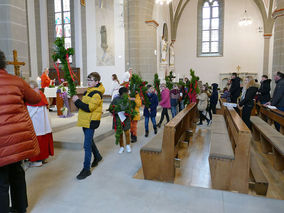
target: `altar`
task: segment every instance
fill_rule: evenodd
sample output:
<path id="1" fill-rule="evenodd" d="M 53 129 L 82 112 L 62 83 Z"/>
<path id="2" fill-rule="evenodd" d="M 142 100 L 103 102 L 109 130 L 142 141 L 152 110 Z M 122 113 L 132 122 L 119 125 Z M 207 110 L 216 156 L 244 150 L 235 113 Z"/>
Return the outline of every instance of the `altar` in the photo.
<path id="1" fill-rule="evenodd" d="M 63 101 L 61 100 L 60 93 L 58 93 L 58 88 L 57 86 L 53 88 L 46 88 L 44 89 L 44 93 L 47 98 L 56 98 L 56 104 L 58 111 L 57 110 L 58 115 L 62 115 L 62 113 L 60 109 L 63 107 Z M 76 89 L 77 95 L 81 100 L 84 94 L 87 90 L 87 87 L 77 87 Z M 70 108 L 71 112 L 74 112 L 78 111 L 77 107 L 76 107 L 71 98 L 71 97 L 68 96 L 68 101 Z M 64 87 L 66 90 L 68 94 L 68 87 Z"/>

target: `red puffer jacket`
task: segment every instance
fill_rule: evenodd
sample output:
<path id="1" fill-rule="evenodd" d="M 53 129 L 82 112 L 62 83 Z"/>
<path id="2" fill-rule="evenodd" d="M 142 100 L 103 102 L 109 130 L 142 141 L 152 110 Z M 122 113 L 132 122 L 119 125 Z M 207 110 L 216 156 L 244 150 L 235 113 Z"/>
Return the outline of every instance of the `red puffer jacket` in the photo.
<path id="1" fill-rule="evenodd" d="M 25 103 L 26 102 L 30 104 L 36 104 L 41 101 L 41 96 L 37 93 L 23 80 L 15 76 L 9 74 L 4 70 L 0 70 L 0 167 L 26 159 L 27 159 L 39 154 L 39 147 L 38 143 L 37 138 L 34 131 L 32 122 L 29 116 Z"/>

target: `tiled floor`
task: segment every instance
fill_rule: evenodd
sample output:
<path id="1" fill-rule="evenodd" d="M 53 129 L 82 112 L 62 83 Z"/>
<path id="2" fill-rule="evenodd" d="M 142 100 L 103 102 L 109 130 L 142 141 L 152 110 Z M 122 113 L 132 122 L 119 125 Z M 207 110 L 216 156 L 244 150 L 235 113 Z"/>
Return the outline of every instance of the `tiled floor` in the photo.
<path id="1" fill-rule="evenodd" d="M 150 134 L 150 136 L 147 140 L 143 137 L 144 131 L 144 121 L 140 121 L 139 126 L 139 142 L 133 145 L 133 152 L 129 154 L 124 152 L 121 156 L 117 154 L 118 148 L 114 143 L 114 136 L 107 137 L 97 142 L 98 147 L 104 158 L 97 168 L 93 170 L 92 175 L 85 180 L 81 181 L 77 181 L 75 177 L 82 168 L 83 154 L 83 150 L 55 149 L 55 157 L 49 159 L 49 163 L 40 168 L 30 168 L 27 172 L 27 181 L 30 207 L 28 212 L 37 213 L 94 213 L 133 212 L 138 213 L 142 212 L 149 213 L 166 212 L 215 213 L 232 213 L 236 212 L 249 213 L 262 213 L 267 212 L 280 213 L 284 212 L 284 201 L 274 200 L 234 193 L 212 190 L 201 188 L 188 187 L 180 185 L 134 179 L 133 175 L 138 171 L 141 166 L 139 151 L 142 146 L 153 137 L 153 130 Z M 79 132 L 71 136 L 81 140 L 83 134 Z M 102 124 L 100 128 L 109 128 L 109 124 Z M 66 137 L 70 135 L 66 131 Z"/>

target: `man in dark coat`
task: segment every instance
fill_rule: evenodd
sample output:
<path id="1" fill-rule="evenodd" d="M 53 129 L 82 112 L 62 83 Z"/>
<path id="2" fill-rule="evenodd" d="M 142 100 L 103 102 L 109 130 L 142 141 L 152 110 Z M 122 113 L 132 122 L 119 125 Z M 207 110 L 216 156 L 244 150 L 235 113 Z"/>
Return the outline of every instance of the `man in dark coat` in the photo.
<path id="1" fill-rule="evenodd" d="M 274 78 L 276 85 L 271 102 L 269 102 L 265 105 L 271 105 L 277 107 L 280 111 L 284 111 L 284 73 L 278 71 Z M 278 131 L 280 131 L 280 124 L 275 122 L 275 126 Z"/>
<path id="2" fill-rule="evenodd" d="M 212 92 L 210 98 L 210 103 L 209 114 L 211 122 L 212 120 L 212 111 L 214 115 L 215 113 L 216 115 L 216 106 L 218 102 L 218 84 L 214 83 L 212 85 Z"/>
<path id="3" fill-rule="evenodd" d="M 240 95 L 241 90 L 240 85 L 240 79 L 237 75 L 237 73 L 233 73 L 232 75 L 231 84 L 230 90 L 231 98 L 231 102 L 233 103 L 237 103 L 237 100 Z"/>
<path id="4" fill-rule="evenodd" d="M 262 76 L 261 85 L 258 92 L 260 93 L 259 98 L 259 100 L 261 104 L 265 104 L 270 101 L 271 98 L 270 93 L 271 88 L 270 83 L 271 85 L 271 81 L 270 78 L 269 80 L 267 75 L 264 75 Z"/>

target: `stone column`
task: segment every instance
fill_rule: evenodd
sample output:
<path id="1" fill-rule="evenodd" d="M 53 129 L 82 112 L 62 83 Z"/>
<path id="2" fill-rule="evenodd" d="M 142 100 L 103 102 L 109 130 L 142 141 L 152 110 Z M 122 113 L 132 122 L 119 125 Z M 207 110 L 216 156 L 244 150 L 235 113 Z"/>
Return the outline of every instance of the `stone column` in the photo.
<path id="1" fill-rule="evenodd" d="M 273 34 L 266 34 L 265 32 L 264 37 L 264 52 L 263 67 L 263 75 L 268 75 L 269 69 L 269 64 L 270 48 L 270 39 L 272 35 Z"/>
<path id="2" fill-rule="evenodd" d="M 278 0 L 277 5 L 277 7 L 273 14 L 273 16 L 275 20 L 274 40 L 273 57 L 273 65 L 272 72 L 273 76 L 279 71 L 280 71 L 284 72 L 284 0 Z M 273 85 L 275 85 L 274 81 L 273 80 Z"/>
<path id="3" fill-rule="evenodd" d="M 0 26 L 0 48 L 5 54 L 8 61 L 13 61 L 13 49 L 17 50 L 18 54 L 18 60 L 26 63 L 26 65 L 20 68 L 23 77 L 28 79 L 30 75 L 29 50 L 28 31 L 27 12 L 26 1 L 5 0 L 0 2 L 0 21 L 1 19 Z M 7 70 L 9 73 L 14 74 L 14 68 L 12 65 L 8 65 Z"/>
<path id="4" fill-rule="evenodd" d="M 140 74 L 144 80 L 146 80 L 152 83 L 154 75 L 157 71 L 157 60 L 155 52 L 157 45 L 156 29 L 146 24 L 145 21 L 152 20 L 152 16 L 155 2 L 154 0 L 125 0 L 125 39 L 126 43 L 125 47 L 126 55 L 126 68 L 132 67 L 134 70 L 134 72 Z"/>

